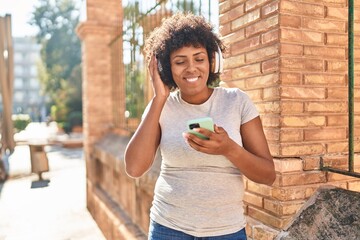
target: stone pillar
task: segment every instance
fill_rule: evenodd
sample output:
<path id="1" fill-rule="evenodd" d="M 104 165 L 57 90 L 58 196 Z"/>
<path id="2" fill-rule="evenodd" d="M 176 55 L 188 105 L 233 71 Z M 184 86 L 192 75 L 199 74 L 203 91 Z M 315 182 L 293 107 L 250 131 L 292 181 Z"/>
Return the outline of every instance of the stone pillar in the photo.
<path id="1" fill-rule="evenodd" d="M 345 0 L 322 1 L 322 0 L 309 2 L 281 0 L 254 1 L 246 0 L 239 1 L 223 0 L 220 4 L 220 31 L 229 48 L 226 58 L 225 72 L 222 77 L 224 85 L 245 90 L 257 105 L 276 166 L 277 178 L 272 188 L 247 181 L 245 194 L 246 212 L 249 220 L 248 233 L 251 239 L 269 239 L 275 235 L 277 230 L 284 228 L 309 197 L 322 185 L 329 184 L 351 190 L 360 190 L 360 183 L 359 179 L 320 170 L 320 158 L 323 157 L 327 165 L 335 165 L 343 168 L 347 160 L 347 127 L 347 5 Z M 355 152 L 360 152 L 359 131 L 355 130 Z M 360 108 L 355 105 L 355 120 L 360 118 Z M 355 19 L 355 33 L 359 31 L 359 20 Z M 359 41 L 355 41 L 355 55 L 360 48 Z M 355 121 L 355 129 L 359 129 L 360 121 Z M 355 67 L 355 76 L 360 74 L 360 69 Z M 355 84 L 355 93 L 359 91 L 359 84 Z M 355 8 L 360 10 L 360 3 L 356 2 Z M 360 96 L 355 94 L 355 101 L 359 102 Z M 359 171 L 359 160 L 354 167 Z M 357 57 L 355 66 L 360 62 Z M 360 159 L 358 154 L 355 159 Z"/>
<path id="2" fill-rule="evenodd" d="M 82 41 L 83 87 L 83 120 L 84 142 L 84 149 L 87 166 L 87 175 L 91 181 L 95 180 L 96 175 L 96 171 L 94 163 L 95 160 L 90 157 L 92 145 L 110 131 L 113 125 L 112 79 L 111 64 L 111 53 L 109 44 L 122 32 L 122 1 L 116 0 L 86 0 L 87 19 L 78 26 L 77 32 Z"/>

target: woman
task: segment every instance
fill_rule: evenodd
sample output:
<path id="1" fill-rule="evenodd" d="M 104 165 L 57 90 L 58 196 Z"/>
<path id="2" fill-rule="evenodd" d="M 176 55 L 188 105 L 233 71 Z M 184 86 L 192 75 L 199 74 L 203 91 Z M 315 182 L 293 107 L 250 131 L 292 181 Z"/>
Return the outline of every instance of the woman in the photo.
<path id="1" fill-rule="evenodd" d="M 221 239 L 246 239 L 245 229 L 246 221 L 244 214 L 242 201 L 244 192 L 243 176 L 258 183 L 271 185 L 275 178 L 275 170 L 257 110 L 247 95 L 239 89 L 212 87 L 219 77 L 218 69 L 214 69 L 216 59 L 215 55 L 224 51 L 224 45 L 214 32 L 212 26 L 199 16 L 179 13 L 165 20 L 160 27 L 154 30 L 146 41 L 145 50 L 147 54 L 148 66 L 154 90 L 154 96 L 144 112 L 142 121 L 128 144 L 125 154 L 125 162 L 128 175 L 135 178 L 140 177 L 150 169 L 159 147 L 162 158 L 161 172 L 155 187 L 154 198 L 150 214 L 149 239 Z M 199 127 L 192 130 L 206 136 L 205 140 L 188 131 L 187 121 L 194 118 L 211 117 L 214 122 L 214 131 Z"/>

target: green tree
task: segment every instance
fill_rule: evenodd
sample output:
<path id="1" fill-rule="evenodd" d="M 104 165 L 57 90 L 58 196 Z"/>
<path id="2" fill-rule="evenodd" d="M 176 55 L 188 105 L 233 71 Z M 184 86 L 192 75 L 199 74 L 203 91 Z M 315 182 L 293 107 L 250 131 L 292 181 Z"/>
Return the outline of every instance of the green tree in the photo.
<path id="1" fill-rule="evenodd" d="M 143 71 L 141 71 L 142 69 L 136 67 L 130 64 L 125 64 L 125 68 L 128 74 L 127 73 L 126 80 L 126 108 L 132 118 L 140 118 L 145 106 L 144 88 L 145 76 Z"/>
<path id="2" fill-rule="evenodd" d="M 37 26 L 39 30 L 37 37 L 38 42 L 42 45 L 41 56 L 43 64 L 40 69 L 40 73 L 39 77 L 43 87 L 43 91 L 50 97 L 53 112 L 53 116 L 57 122 L 64 122 L 69 124 L 69 116 L 74 112 L 82 112 L 81 89 L 82 89 L 81 70 L 81 46 L 80 41 L 75 32 L 76 27 L 79 23 L 79 8 L 73 0 L 58 0 L 54 1 L 44 0 L 39 0 L 38 5 L 34 8 L 30 22 L 33 25 Z"/>

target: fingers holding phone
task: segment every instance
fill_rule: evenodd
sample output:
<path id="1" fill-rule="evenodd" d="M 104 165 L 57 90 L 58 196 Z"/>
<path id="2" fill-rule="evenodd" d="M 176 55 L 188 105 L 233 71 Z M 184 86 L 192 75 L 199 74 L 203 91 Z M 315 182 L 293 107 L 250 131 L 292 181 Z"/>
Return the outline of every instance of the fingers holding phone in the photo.
<path id="1" fill-rule="evenodd" d="M 214 155 L 225 155 L 229 148 L 231 142 L 233 142 L 229 137 L 225 129 L 214 124 L 211 118 L 201 118 L 197 119 L 191 120 L 187 122 L 188 130 L 187 132 L 183 134 L 184 137 L 190 146 L 194 149 L 201 152 Z"/>
<path id="2" fill-rule="evenodd" d="M 206 152 L 205 149 L 211 148 L 211 144 L 212 145 L 210 140 L 211 136 L 214 132 L 214 124 L 212 119 L 208 117 L 204 117 L 206 118 L 200 118 L 187 121 L 187 126 L 188 130 L 184 133 L 183 132 L 183 136 L 189 145 L 189 146 L 198 151 L 202 152 Z"/>

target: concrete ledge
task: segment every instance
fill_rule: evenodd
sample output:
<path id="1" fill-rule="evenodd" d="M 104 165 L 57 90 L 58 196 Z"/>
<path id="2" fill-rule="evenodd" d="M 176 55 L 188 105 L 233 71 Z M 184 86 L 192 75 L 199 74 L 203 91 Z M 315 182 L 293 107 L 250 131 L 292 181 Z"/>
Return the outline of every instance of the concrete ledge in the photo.
<path id="1" fill-rule="evenodd" d="M 62 141 L 61 144 L 64 148 L 79 148 L 83 147 L 83 140 L 81 139 L 67 139 L 69 140 Z"/>
<path id="2" fill-rule="evenodd" d="M 327 239 L 360 239 L 360 193 L 330 186 L 324 186 L 319 188 L 317 192 L 311 197 L 295 217 L 288 227 L 277 236 L 276 240 L 308 239 L 318 240 Z"/>
<path id="3" fill-rule="evenodd" d="M 108 134 L 92 147 L 90 157 L 87 161 L 88 172 L 87 176 L 88 198 L 88 209 L 103 232 L 107 239 L 146 239 L 149 223 L 149 212 L 151 205 L 153 196 L 154 186 L 160 171 L 161 158 L 158 154 L 152 167 L 143 177 L 135 179 L 128 177 L 125 171 L 124 158 L 124 151 L 130 138 L 114 134 Z"/>
<path id="4" fill-rule="evenodd" d="M 98 187 L 94 187 L 92 193 L 88 197 L 92 198 L 92 202 L 96 205 L 95 216 L 97 222 L 100 228 L 103 232 L 107 239 L 112 240 L 110 239 L 139 240 L 146 240 L 147 238 L 146 234 L 143 233 L 140 228 L 131 221 L 131 219 L 121 207 L 108 196 L 107 196 L 106 192 Z M 107 221 L 103 221 L 99 222 L 99 218 L 102 219 L 108 219 Z"/>

